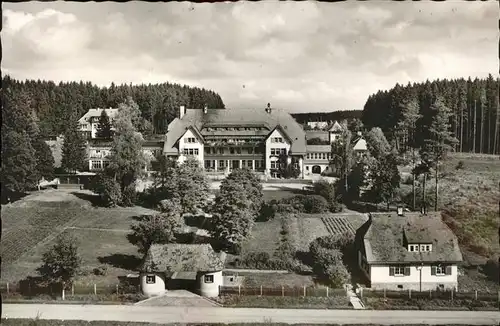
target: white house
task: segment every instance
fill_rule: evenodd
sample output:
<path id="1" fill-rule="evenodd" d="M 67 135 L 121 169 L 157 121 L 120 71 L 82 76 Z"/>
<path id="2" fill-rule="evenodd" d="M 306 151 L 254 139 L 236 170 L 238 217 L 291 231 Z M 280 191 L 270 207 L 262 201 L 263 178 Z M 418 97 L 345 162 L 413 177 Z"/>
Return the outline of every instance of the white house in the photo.
<path id="1" fill-rule="evenodd" d="M 141 288 L 144 295 L 149 297 L 161 295 L 167 291 L 168 280 L 176 273 L 189 272 L 196 272 L 196 290 L 200 295 L 208 297 L 217 297 L 219 294 L 219 287 L 223 285 L 223 280 L 222 271 L 224 268 L 226 254 L 224 252 L 216 253 L 213 249 L 210 244 L 177 244 L 173 243 L 163 245 L 155 244 L 151 246 L 146 255 L 143 264 L 139 267 Z"/>
<path id="2" fill-rule="evenodd" d="M 462 262 L 462 256 L 456 237 L 453 233 L 441 219 L 440 213 L 427 213 L 429 214 L 398 212 L 400 213 L 372 213 L 366 223 L 356 231 L 356 244 L 359 266 L 369 281 L 371 288 L 378 289 L 423 291 L 441 289 L 457 289 L 458 283 L 457 278 L 458 274 L 457 265 Z"/>
<path id="3" fill-rule="evenodd" d="M 108 108 L 110 109 L 104 109 L 98 108 L 96 109 L 90 109 L 79 119 L 78 124 L 79 122 L 80 131 L 85 134 L 88 138 L 92 139 L 96 138 L 97 131 L 99 123 L 99 118 L 103 110 L 105 110 L 111 122 L 118 112 L 118 109 Z M 114 130 L 113 126 L 111 129 Z"/>

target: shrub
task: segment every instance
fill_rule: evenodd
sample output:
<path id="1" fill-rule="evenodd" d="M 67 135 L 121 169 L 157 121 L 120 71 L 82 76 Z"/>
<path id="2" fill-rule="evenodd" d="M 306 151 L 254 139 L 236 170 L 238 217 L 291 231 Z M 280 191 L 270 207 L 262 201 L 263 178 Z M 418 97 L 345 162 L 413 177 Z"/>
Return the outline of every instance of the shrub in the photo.
<path id="1" fill-rule="evenodd" d="M 107 266 L 104 266 L 104 265 L 93 269 L 93 274 L 97 276 L 103 276 L 107 274 Z"/>
<path id="2" fill-rule="evenodd" d="M 321 196 L 317 195 L 297 195 L 290 198 L 286 198 L 281 201 L 277 208 L 278 212 L 283 213 L 292 213 L 296 212 L 305 213 L 322 213 L 327 211 L 329 206 L 327 200 Z"/>
<path id="3" fill-rule="evenodd" d="M 99 194 L 105 206 L 115 206 L 120 204 L 122 200 L 122 195 L 120 185 L 116 182 L 114 178 L 104 174 L 98 174 L 92 181 L 90 185 L 90 190 L 97 194 Z"/>
<path id="4" fill-rule="evenodd" d="M 263 203 L 259 212 L 259 214 L 257 220 L 260 221 L 264 221 L 262 222 L 268 221 L 274 218 L 277 211 L 277 203 L 274 199 L 273 201 Z"/>
<path id="5" fill-rule="evenodd" d="M 456 166 L 455 169 L 457 170 L 461 170 L 465 168 L 465 166 L 464 161 L 460 160 Z"/>

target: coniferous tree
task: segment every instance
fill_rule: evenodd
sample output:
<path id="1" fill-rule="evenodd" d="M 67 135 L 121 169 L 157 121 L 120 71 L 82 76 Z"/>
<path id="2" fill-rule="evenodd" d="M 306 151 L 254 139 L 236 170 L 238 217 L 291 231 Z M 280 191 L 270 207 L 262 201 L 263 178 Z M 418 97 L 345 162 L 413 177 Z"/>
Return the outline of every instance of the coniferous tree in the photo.
<path id="1" fill-rule="evenodd" d="M 112 128 L 111 124 L 110 119 L 105 109 L 103 109 L 99 118 L 99 120 L 96 134 L 97 138 L 106 139 L 111 139 L 112 137 Z"/>
<path id="2" fill-rule="evenodd" d="M 401 114 L 402 120 L 399 122 L 398 127 L 399 129 L 404 131 L 406 137 L 405 148 L 411 147 L 412 169 L 414 169 L 416 165 L 416 159 L 415 152 L 417 145 L 416 139 L 417 123 L 422 116 L 419 112 L 419 105 L 417 100 L 415 98 L 411 99 L 408 99 L 403 102 L 401 106 Z M 415 187 L 416 175 L 412 172 L 412 185 L 413 203 L 412 207 L 415 211 L 415 205 L 416 201 L 415 194 Z"/>
<path id="3" fill-rule="evenodd" d="M 10 88 L 5 90 L 2 100 L 2 131 L 1 135 L 2 151 L 1 181 L 3 198 L 10 198 L 14 195 L 22 194 L 30 188 L 36 185 L 38 179 L 38 175 L 36 167 L 36 152 L 32 145 L 32 140 L 30 136 L 36 136 L 36 124 L 34 123 L 28 94 L 21 92 L 16 95 L 14 89 Z"/>
<path id="4" fill-rule="evenodd" d="M 36 156 L 36 169 L 39 176 L 49 180 L 53 179 L 54 175 L 54 158 L 51 150 L 48 144 L 40 138 L 37 138 L 33 143 L 34 148 Z"/>
<path id="5" fill-rule="evenodd" d="M 434 114 L 432 122 L 429 128 L 429 138 L 425 140 L 425 144 L 422 150 L 429 158 L 435 170 L 435 209 L 437 212 L 438 202 L 438 177 L 439 163 L 444 160 L 448 152 L 452 151 L 457 140 L 453 135 L 450 124 L 450 118 L 452 114 L 451 110 L 445 106 L 442 98 L 438 97 L 431 107 Z"/>
<path id="6" fill-rule="evenodd" d="M 64 134 L 64 139 L 62 147 L 61 167 L 68 172 L 73 173 L 77 171 L 80 171 L 85 169 L 86 160 L 87 156 L 86 149 L 87 145 L 85 140 L 80 132 L 77 120 L 73 118 L 70 118 L 72 121 L 69 126 L 66 130 Z"/>

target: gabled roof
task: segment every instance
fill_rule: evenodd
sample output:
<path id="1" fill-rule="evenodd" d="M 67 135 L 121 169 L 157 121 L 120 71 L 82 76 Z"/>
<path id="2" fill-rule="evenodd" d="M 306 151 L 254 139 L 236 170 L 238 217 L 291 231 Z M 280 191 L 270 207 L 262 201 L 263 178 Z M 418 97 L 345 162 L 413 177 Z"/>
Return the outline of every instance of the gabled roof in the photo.
<path id="1" fill-rule="evenodd" d="M 352 142 L 354 151 L 366 151 L 367 149 L 367 145 L 366 140 L 361 136 L 357 136 Z"/>
<path id="2" fill-rule="evenodd" d="M 266 140 L 271 136 L 274 131 L 277 131 L 286 138 L 289 143 L 292 143 L 292 139 L 289 136 L 285 129 L 288 127 L 284 126 L 286 127 L 282 127 L 279 123 L 275 128 L 270 131 L 272 132 L 269 132 L 266 138 Z"/>
<path id="3" fill-rule="evenodd" d="M 304 154 L 306 151 L 306 145 L 305 134 L 302 128 L 288 112 L 278 109 L 272 109 L 270 114 L 263 109 L 209 109 L 206 114 L 202 110 L 188 109 L 182 119 L 177 120 L 169 125 L 169 129 L 164 149 L 167 154 L 178 154 L 178 149 L 174 147 L 176 142 L 182 135 L 186 127 L 191 126 L 195 126 L 198 130 L 202 130 L 206 126 L 252 126 L 259 125 L 268 126 L 270 130 L 274 129 L 277 125 L 281 125 L 285 133 L 292 140 L 291 152 L 295 154 Z M 234 131 L 235 135 L 238 136 L 238 131 Z"/>
<path id="4" fill-rule="evenodd" d="M 79 119 L 79 123 L 84 123 L 88 122 L 90 118 L 95 117 L 100 117 L 101 114 L 103 110 L 105 110 L 109 118 L 113 117 L 118 113 L 118 109 L 108 108 L 110 109 L 104 109 L 98 108 L 96 109 L 90 109 Z"/>
<path id="5" fill-rule="evenodd" d="M 224 268 L 225 256 L 225 252 L 216 253 L 210 244 L 180 244 L 172 243 L 170 244 L 153 244 L 148 251 L 142 264 L 138 270 L 146 272 L 208 272 L 220 271 Z"/>
<path id="6" fill-rule="evenodd" d="M 425 262 L 429 263 L 448 262 L 462 262 L 462 256 L 456 236 L 441 219 L 440 213 L 430 213 L 426 216 L 419 213 L 405 213 L 405 216 L 399 216 L 395 213 L 372 213 L 370 218 L 362 227 L 357 230 L 356 239 L 358 248 L 365 253 L 368 263 L 375 264 L 400 263 L 418 263 Z M 419 234 L 419 237 L 427 243 L 432 243 L 432 251 L 428 252 L 409 252 L 407 249 L 407 242 L 405 238 L 405 234 L 408 230 L 412 235 Z"/>
<path id="7" fill-rule="evenodd" d="M 334 121 L 330 128 L 327 130 L 330 132 L 339 132 L 343 131 L 343 130 L 342 126 L 337 122 L 339 121 Z"/>

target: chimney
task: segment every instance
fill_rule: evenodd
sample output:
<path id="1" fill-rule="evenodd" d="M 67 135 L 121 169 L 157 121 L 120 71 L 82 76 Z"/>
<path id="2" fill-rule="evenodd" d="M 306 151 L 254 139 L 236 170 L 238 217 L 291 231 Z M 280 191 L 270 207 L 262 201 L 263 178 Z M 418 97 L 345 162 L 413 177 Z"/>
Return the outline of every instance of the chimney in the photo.
<path id="1" fill-rule="evenodd" d="M 270 114 L 271 112 L 271 107 L 269 102 L 267 105 L 266 112 Z"/>
<path id="2" fill-rule="evenodd" d="M 179 119 L 182 119 L 186 111 L 185 108 L 186 107 L 182 105 L 181 107 L 180 105 L 179 112 Z"/>
<path id="3" fill-rule="evenodd" d="M 208 111 L 208 107 L 206 103 L 203 110 L 203 111 L 205 115 Z"/>
<path id="4" fill-rule="evenodd" d="M 358 130 L 357 135 L 361 137 L 362 136 L 362 132 L 360 130 L 359 132 Z"/>

